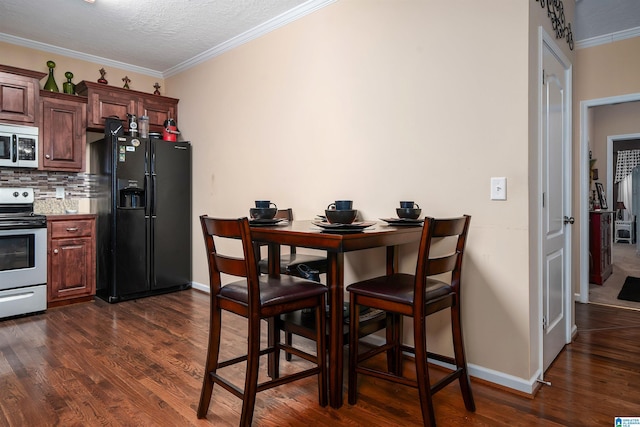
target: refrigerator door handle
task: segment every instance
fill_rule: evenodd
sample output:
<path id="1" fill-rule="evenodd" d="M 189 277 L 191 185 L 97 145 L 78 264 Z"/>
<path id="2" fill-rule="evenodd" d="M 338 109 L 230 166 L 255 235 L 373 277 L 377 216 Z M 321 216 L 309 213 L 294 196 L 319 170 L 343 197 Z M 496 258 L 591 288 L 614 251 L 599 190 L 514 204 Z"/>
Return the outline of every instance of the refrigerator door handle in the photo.
<path id="1" fill-rule="evenodd" d="M 154 217 L 156 216 L 156 210 L 157 190 L 157 176 L 153 173 L 151 180 L 152 178 L 152 191 L 151 212 L 151 216 Z"/>
<path id="2" fill-rule="evenodd" d="M 151 213 L 151 209 L 150 182 L 150 178 L 148 174 L 145 174 L 144 180 L 145 180 L 144 184 L 145 192 L 145 201 L 144 199 L 145 206 L 144 204 L 145 210 L 145 217 L 149 217 Z"/>

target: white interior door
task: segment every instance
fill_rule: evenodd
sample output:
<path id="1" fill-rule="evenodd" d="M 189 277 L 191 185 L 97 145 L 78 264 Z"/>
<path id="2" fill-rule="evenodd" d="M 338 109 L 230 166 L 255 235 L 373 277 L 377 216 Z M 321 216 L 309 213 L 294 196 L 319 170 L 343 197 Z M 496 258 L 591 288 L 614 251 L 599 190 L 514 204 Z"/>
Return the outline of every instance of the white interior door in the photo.
<path id="1" fill-rule="evenodd" d="M 570 339 L 569 324 L 571 318 L 570 307 L 570 221 L 571 197 L 570 177 L 571 159 L 570 136 L 570 83 L 569 64 L 561 58 L 561 54 L 550 40 L 542 36 L 542 108 L 541 115 L 542 187 L 543 193 L 541 210 L 542 226 L 542 336 L 543 370 L 544 372 Z"/>

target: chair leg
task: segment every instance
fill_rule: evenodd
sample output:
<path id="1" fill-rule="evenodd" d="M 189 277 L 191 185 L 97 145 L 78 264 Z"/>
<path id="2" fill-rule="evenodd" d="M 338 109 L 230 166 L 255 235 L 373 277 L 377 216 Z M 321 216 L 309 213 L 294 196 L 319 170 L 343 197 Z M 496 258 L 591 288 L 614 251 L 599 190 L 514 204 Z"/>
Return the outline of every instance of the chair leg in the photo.
<path id="1" fill-rule="evenodd" d="M 260 318 L 248 318 L 248 336 L 247 365 L 242 410 L 240 424 L 241 427 L 247 427 L 251 426 L 252 419 L 255 405 L 257 390 L 260 344 Z"/>
<path id="2" fill-rule="evenodd" d="M 323 295 L 316 309 L 316 323 L 317 327 L 316 340 L 317 363 L 320 369 L 318 376 L 319 392 L 319 402 L 320 406 L 325 407 L 328 402 L 328 394 L 327 390 L 328 386 L 327 381 L 327 370 L 326 331 L 325 298 Z"/>
<path id="3" fill-rule="evenodd" d="M 402 351 L 400 346 L 402 341 L 403 319 L 402 315 L 388 312 L 387 314 L 386 337 L 387 343 L 393 343 L 394 347 L 387 351 L 387 367 L 388 371 L 398 376 L 402 376 Z"/>
<path id="4" fill-rule="evenodd" d="M 215 302 L 211 303 L 216 306 L 211 308 L 211 316 L 207 355 L 205 365 L 205 371 L 199 404 L 198 406 L 197 415 L 198 418 L 205 418 L 210 404 L 214 383 L 210 374 L 216 372 L 218 363 L 220 343 L 221 323 L 221 311 Z"/>
<path id="5" fill-rule="evenodd" d="M 352 293 L 350 296 L 350 307 L 349 314 L 350 318 L 349 343 L 349 358 L 348 381 L 348 403 L 352 405 L 356 404 L 357 400 L 357 371 L 356 373 L 358 354 L 359 332 L 359 308 L 356 295 Z"/>
<path id="6" fill-rule="evenodd" d="M 285 335 L 285 343 L 290 346 L 292 345 L 292 333 L 286 332 Z M 285 352 L 285 360 L 287 361 L 291 361 L 292 359 L 292 354 L 288 352 Z"/>
<path id="7" fill-rule="evenodd" d="M 267 333 L 268 335 L 268 341 L 267 345 L 274 348 L 274 351 L 268 355 L 268 374 L 273 379 L 279 378 L 279 368 L 280 346 L 280 329 L 281 331 L 280 323 L 282 322 L 279 316 L 267 319 L 268 329 Z"/>
<path id="8" fill-rule="evenodd" d="M 436 423 L 433 407 L 431 387 L 427 362 L 426 329 L 425 321 L 424 317 L 415 316 L 413 324 L 414 330 L 415 357 L 416 369 L 416 377 L 418 386 L 420 402 L 424 425 L 427 426 L 435 427 Z"/>
<path id="9" fill-rule="evenodd" d="M 456 303 L 451 309 L 451 320 L 453 340 L 455 358 L 457 367 L 462 369 L 462 373 L 459 378 L 459 382 L 466 409 L 473 412 L 476 409 L 471 387 L 467 366 L 463 340 L 461 318 L 460 309 L 460 305 Z"/>

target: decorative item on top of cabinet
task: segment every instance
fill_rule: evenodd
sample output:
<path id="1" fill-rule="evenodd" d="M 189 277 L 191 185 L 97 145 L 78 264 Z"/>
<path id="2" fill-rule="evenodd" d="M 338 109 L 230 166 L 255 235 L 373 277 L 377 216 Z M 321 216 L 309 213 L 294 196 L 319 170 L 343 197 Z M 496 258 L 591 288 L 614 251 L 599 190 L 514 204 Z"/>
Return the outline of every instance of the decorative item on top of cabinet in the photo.
<path id="1" fill-rule="evenodd" d="M 72 72 L 68 71 L 66 72 L 65 73 L 65 77 L 67 81 L 63 83 L 63 91 L 64 93 L 74 95 L 75 93 L 75 84 L 71 81 L 74 76 Z"/>
<path id="2" fill-rule="evenodd" d="M 40 135 L 39 170 L 81 172 L 85 170 L 86 145 L 87 99 L 83 97 L 59 93 L 49 92 L 43 90 L 40 95 Z"/>
<path id="3" fill-rule="evenodd" d="M 24 125 L 36 125 L 38 122 L 38 108 L 40 88 L 39 81 L 47 75 L 47 73 L 23 69 L 4 65 L 0 65 L 0 120 L 4 122 L 9 122 Z"/>
<path id="4" fill-rule="evenodd" d="M 106 71 L 103 67 L 99 71 L 99 72 L 101 76 L 97 81 L 98 83 L 106 85 L 107 83 L 108 85 L 108 81 L 105 79 Z"/>
<path id="5" fill-rule="evenodd" d="M 48 76 L 48 78 L 43 88 L 44 90 L 54 92 L 59 92 L 59 89 L 56 82 L 55 83 L 54 72 L 54 68 L 56 67 L 56 63 L 54 61 L 50 60 L 49 59 L 46 64 L 49 69 Z"/>
<path id="6" fill-rule="evenodd" d="M 87 214 L 79 214 L 77 215 L 53 215 L 47 217 L 48 237 L 48 307 L 51 307 L 92 300 L 96 291 L 96 252 L 95 215 Z"/>
<path id="7" fill-rule="evenodd" d="M 612 269 L 611 250 L 612 238 L 611 225 L 613 212 L 609 211 L 596 211 L 590 213 L 590 237 L 589 235 L 590 244 L 589 248 L 590 252 L 590 261 L 589 282 L 599 285 L 602 285 L 607 278 L 612 274 Z"/>
<path id="8" fill-rule="evenodd" d="M 162 132 L 164 123 L 169 117 L 177 120 L 178 110 L 178 99 L 157 95 L 85 81 L 81 81 L 76 86 L 76 94 L 88 97 L 87 116 L 87 128 L 93 131 L 103 132 L 106 118 L 114 116 L 120 118 L 126 125 L 127 121 L 127 114 L 133 114 L 139 117 L 144 115 L 149 117 L 150 132 Z"/>

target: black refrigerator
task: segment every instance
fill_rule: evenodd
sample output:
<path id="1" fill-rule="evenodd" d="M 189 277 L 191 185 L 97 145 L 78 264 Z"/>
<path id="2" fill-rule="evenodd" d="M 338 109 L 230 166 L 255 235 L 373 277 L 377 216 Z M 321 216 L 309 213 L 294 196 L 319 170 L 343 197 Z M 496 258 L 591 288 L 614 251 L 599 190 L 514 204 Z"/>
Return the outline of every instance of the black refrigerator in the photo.
<path id="1" fill-rule="evenodd" d="M 97 274 L 96 295 L 111 303 L 191 288 L 191 146 L 189 142 L 171 142 L 158 139 L 138 138 L 125 135 L 122 121 L 118 119 L 105 119 L 105 138 L 90 144 L 90 169 L 93 191 L 91 201 L 92 209 L 97 215 Z"/>

